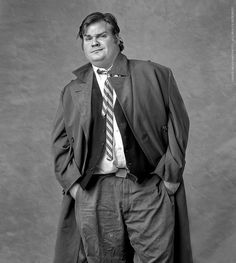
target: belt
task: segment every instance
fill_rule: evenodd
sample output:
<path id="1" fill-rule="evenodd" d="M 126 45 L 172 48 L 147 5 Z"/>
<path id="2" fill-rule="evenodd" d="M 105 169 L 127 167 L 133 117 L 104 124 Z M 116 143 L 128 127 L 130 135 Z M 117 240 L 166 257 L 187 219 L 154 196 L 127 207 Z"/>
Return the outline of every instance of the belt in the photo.
<path id="1" fill-rule="evenodd" d="M 129 171 L 125 168 L 119 168 L 117 172 L 113 174 L 117 177 L 120 178 L 129 179 L 134 182 L 136 183 L 137 181 L 137 177 L 134 175 L 128 172 Z"/>
<path id="2" fill-rule="evenodd" d="M 118 168 L 118 171 L 113 173 L 103 174 L 93 174 L 97 176 L 94 176 L 94 178 L 104 177 L 109 176 L 114 176 L 119 178 L 128 179 L 134 182 L 134 183 L 138 182 L 138 178 L 133 174 L 129 173 L 129 171 L 125 168 Z"/>

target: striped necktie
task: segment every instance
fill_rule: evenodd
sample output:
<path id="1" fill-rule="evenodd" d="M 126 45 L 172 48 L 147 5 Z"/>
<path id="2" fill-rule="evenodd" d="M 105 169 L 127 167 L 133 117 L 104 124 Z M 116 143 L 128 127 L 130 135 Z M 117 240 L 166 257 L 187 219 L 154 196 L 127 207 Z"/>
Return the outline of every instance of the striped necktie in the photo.
<path id="1" fill-rule="evenodd" d="M 106 72 L 108 71 L 97 69 L 98 74 L 105 74 L 107 75 L 107 79 L 105 80 L 104 87 L 104 93 L 102 109 L 102 117 L 103 115 L 106 119 L 106 157 L 108 160 L 112 160 L 113 158 L 113 89 L 109 81 L 109 74 Z"/>

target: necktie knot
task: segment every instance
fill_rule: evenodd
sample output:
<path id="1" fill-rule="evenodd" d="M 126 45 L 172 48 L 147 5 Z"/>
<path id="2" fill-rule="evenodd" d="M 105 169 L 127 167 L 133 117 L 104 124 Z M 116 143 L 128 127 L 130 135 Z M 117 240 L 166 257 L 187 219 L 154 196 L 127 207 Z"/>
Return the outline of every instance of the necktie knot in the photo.
<path id="1" fill-rule="evenodd" d="M 97 73 L 100 75 L 108 75 L 108 71 L 106 70 L 97 69 Z"/>

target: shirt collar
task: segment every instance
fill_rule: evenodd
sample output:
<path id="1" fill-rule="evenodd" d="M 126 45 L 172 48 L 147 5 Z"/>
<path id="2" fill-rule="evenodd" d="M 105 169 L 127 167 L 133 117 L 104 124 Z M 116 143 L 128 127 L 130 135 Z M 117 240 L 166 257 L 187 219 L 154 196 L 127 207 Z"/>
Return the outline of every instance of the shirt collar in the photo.
<path id="1" fill-rule="evenodd" d="M 97 71 L 98 69 L 102 71 L 108 71 L 106 72 L 110 71 L 113 65 L 112 65 L 107 69 L 98 67 L 94 65 L 92 65 L 93 69 L 96 74 L 98 74 Z"/>

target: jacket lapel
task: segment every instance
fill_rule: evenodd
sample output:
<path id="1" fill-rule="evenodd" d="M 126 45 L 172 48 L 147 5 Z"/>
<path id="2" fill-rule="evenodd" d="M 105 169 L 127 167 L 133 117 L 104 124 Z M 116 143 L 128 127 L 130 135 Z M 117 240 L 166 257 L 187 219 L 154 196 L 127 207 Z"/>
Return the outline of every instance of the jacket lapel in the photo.
<path id="1" fill-rule="evenodd" d="M 127 57 L 120 53 L 117 57 L 112 68 L 110 72 L 111 76 L 109 80 L 116 93 L 117 97 L 118 100 L 126 116 L 130 119 L 129 113 L 132 113 L 133 103 L 131 99 L 132 94 L 132 90 L 131 79 L 128 64 L 128 62 Z"/>
<path id="2" fill-rule="evenodd" d="M 78 109 L 79 118 L 77 119 L 80 120 L 79 126 L 80 125 L 81 125 L 84 131 L 85 136 L 88 142 L 90 124 L 91 120 L 91 102 L 92 92 L 93 76 L 93 72 L 92 68 L 90 64 L 86 64 L 86 65 L 73 72 L 77 77 L 77 78 L 74 82 L 74 84 L 71 89 L 72 95 L 75 105 L 77 105 Z"/>

